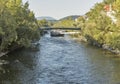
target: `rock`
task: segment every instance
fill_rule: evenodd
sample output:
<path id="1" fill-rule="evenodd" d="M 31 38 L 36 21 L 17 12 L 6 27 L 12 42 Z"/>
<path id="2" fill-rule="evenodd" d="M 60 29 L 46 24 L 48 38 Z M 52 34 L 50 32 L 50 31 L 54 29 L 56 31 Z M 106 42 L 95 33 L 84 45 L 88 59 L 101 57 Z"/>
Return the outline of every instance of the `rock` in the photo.
<path id="1" fill-rule="evenodd" d="M 51 30 L 50 35 L 55 37 L 64 36 L 64 34 L 63 34 L 59 31 L 52 31 Z"/>
<path id="2" fill-rule="evenodd" d="M 1 57 L 7 54 L 9 52 L 1 52 L 0 54 L 0 58 Z"/>
<path id="3" fill-rule="evenodd" d="M 103 44 L 102 47 L 104 49 L 116 54 L 120 54 L 120 50 L 118 49 L 114 49 L 108 45 L 107 44 Z"/>
<path id="4" fill-rule="evenodd" d="M 9 63 L 9 62 L 5 60 L 0 60 L 0 65 L 10 64 Z"/>

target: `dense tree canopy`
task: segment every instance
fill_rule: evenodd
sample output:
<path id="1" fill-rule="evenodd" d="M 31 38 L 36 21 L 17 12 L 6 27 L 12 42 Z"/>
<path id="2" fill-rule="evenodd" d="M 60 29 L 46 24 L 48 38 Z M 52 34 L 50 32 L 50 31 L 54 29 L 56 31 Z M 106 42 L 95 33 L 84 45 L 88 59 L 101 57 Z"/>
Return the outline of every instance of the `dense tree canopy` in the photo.
<path id="1" fill-rule="evenodd" d="M 78 23 L 77 21 L 78 26 L 82 27 L 82 30 L 83 34 L 87 39 L 90 43 L 96 44 L 100 46 L 107 45 L 114 49 L 119 49 L 120 51 L 120 18 L 119 20 L 120 16 L 120 0 L 105 0 L 101 3 L 97 3 L 87 14 L 86 12 L 86 16 L 80 17 L 78 19 Z M 117 20 L 117 22 L 115 23 L 113 22 L 111 17 L 108 15 L 106 14 L 111 12 L 114 12 L 112 16 L 116 18 Z M 106 5 L 111 5 L 112 9 L 112 11 L 108 11 L 108 12 L 104 10 L 104 6 Z M 85 18 L 86 17 L 88 18 Z"/>
<path id="2" fill-rule="evenodd" d="M 37 30 L 38 27 L 37 22 L 36 20 L 33 12 L 29 10 L 28 6 L 29 6 L 28 2 L 27 1 L 24 5 L 22 2 L 22 0 L 0 0 L 0 45 L 1 51 L 10 49 L 15 46 L 25 46 L 25 47 L 29 45 L 31 41 L 38 39 L 39 37 L 39 32 Z"/>
<path id="3" fill-rule="evenodd" d="M 49 25 L 48 26 L 48 21 L 45 19 L 41 20 L 38 20 L 38 23 L 39 27 L 48 27 Z"/>
<path id="4" fill-rule="evenodd" d="M 66 19 L 64 19 L 57 22 L 52 26 L 56 27 L 74 27 L 75 25 L 74 26 L 75 21 L 70 18 Z"/>

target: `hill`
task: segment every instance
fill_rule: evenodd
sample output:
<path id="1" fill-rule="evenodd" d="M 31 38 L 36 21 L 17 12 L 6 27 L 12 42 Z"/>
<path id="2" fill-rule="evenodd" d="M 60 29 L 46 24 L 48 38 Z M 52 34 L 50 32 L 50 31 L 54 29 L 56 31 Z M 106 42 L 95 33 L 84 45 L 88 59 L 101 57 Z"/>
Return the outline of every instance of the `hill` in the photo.
<path id="1" fill-rule="evenodd" d="M 48 16 L 44 16 L 40 17 L 36 17 L 37 20 L 41 20 L 46 19 L 48 21 L 55 21 L 56 19 L 52 17 Z"/>
<path id="2" fill-rule="evenodd" d="M 66 20 L 70 19 L 74 20 L 79 17 L 81 16 L 79 15 L 70 15 L 72 16 L 68 16 L 60 19 L 58 20 Z"/>

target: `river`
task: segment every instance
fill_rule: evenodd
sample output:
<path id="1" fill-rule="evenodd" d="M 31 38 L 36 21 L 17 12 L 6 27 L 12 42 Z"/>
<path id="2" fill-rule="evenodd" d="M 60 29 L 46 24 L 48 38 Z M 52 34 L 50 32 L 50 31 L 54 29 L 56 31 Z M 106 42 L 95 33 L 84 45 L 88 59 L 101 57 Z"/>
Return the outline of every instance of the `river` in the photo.
<path id="1" fill-rule="evenodd" d="M 51 37 L 48 35 L 44 35 L 39 42 L 40 44 L 33 48 L 30 48 L 17 50 L 1 58 L 0 59 L 6 64 L 2 65 L 0 62 L 0 84 L 120 84 L 120 59 L 115 57 L 111 54 L 107 53 L 103 50 L 86 44 L 78 42 L 68 36 L 62 37 Z"/>

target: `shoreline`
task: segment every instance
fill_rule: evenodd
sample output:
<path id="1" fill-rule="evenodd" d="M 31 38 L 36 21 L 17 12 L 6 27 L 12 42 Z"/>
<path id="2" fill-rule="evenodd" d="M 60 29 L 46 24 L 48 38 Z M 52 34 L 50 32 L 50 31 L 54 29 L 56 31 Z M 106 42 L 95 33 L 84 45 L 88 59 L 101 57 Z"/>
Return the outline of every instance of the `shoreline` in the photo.
<path id="1" fill-rule="evenodd" d="M 112 53 L 113 54 L 119 55 L 117 56 L 120 57 L 120 50 L 119 49 L 115 49 L 106 44 L 100 45 L 101 44 L 94 42 L 96 41 L 92 42 L 87 41 L 87 39 L 85 37 L 81 36 L 77 37 L 72 37 L 73 39 L 80 42 L 84 42 L 89 44 L 95 46 L 104 50 L 106 50 Z"/>

